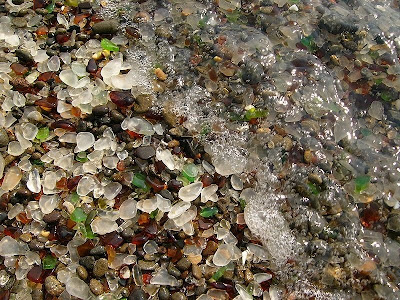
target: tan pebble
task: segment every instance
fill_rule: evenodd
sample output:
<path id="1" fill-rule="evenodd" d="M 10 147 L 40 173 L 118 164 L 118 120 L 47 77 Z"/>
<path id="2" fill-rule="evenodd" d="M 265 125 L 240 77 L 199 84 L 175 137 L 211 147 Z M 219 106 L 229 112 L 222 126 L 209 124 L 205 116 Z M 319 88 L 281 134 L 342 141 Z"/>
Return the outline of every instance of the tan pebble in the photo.
<path id="1" fill-rule="evenodd" d="M 42 230 L 41 233 L 41 234 L 43 237 L 47 237 L 51 234 L 49 233 L 51 232 L 47 231 Z"/>
<path id="2" fill-rule="evenodd" d="M 393 130 L 389 131 L 387 134 L 387 136 L 389 139 L 393 139 L 397 136 L 397 132 Z"/>
<path id="3" fill-rule="evenodd" d="M 248 284 L 249 283 L 254 280 L 254 277 L 252 272 L 248 269 L 246 269 L 245 272 L 245 280 Z"/>
<path id="4" fill-rule="evenodd" d="M 168 146 L 169 148 L 173 148 L 179 146 L 180 144 L 180 142 L 179 141 L 174 139 L 175 140 L 172 140 L 168 142 Z"/>
<path id="5" fill-rule="evenodd" d="M 163 80 L 161 81 L 165 81 L 167 78 L 168 77 L 161 68 L 156 68 L 154 72 L 158 79 Z"/>
<path id="6" fill-rule="evenodd" d="M 312 159 L 313 156 L 311 150 L 305 150 L 304 155 L 304 159 L 306 163 L 310 163 Z"/>
<path id="7" fill-rule="evenodd" d="M 102 58 L 102 52 L 100 52 L 102 51 L 98 52 L 92 55 L 92 58 L 96 60 L 98 60 Z"/>
<path id="8" fill-rule="evenodd" d="M 202 278 L 202 274 L 201 267 L 196 264 L 193 264 L 192 267 L 192 273 L 195 278 L 198 279 Z"/>
<path id="9" fill-rule="evenodd" d="M 95 279 L 91 279 L 89 285 L 91 291 L 97 296 L 102 294 L 103 292 L 103 286 L 100 281 Z"/>
<path id="10" fill-rule="evenodd" d="M 21 235 L 20 238 L 22 241 L 26 242 L 30 242 L 32 239 L 32 235 L 29 233 L 25 233 Z"/>
<path id="11" fill-rule="evenodd" d="M 322 184 L 322 179 L 319 175 L 314 173 L 311 173 L 308 175 L 308 179 L 312 182 L 318 184 Z"/>
<path id="12" fill-rule="evenodd" d="M 287 135 L 285 138 L 284 136 L 283 142 L 283 146 L 286 151 L 288 151 L 293 147 L 293 143 L 291 139 L 291 137 L 290 139 Z"/>
<path id="13" fill-rule="evenodd" d="M 108 57 L 112 54 L 111 53 L 109 50 L 103 50 L 101 53 L 103 56 L 107 58 Z"/>
<path id="14" fill-rule="evenodd" d="M 201 262 L 202 260 L 202 255 L 188 255 L 188 258 L 192 264 L 197 264 Z"/>
<path id="15" fill-rule="evenodd" d="M 76 270 L 77 274 L 81 279 L 86 280 L 88 276 L 88 272 L 87 272 L 86 268 L 85 268 L 82 266 L 78 266 Z"/>

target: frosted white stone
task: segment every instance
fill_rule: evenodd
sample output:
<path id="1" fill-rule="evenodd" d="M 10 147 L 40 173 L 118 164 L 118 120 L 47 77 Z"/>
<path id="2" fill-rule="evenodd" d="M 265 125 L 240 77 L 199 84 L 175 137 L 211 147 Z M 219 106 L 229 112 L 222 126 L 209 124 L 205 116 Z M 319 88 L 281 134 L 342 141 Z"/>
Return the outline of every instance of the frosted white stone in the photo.
<path id="1" fill-rule="evenodd" d="M 204 188 L 201 192 L 201 202 L 206 203 L 204 202 L 210 201 L 214 202 L 218 201 L 218 198 L 216 194 L 218 187 L 216 184 L 211 184 L 211 185 Z"/>
<path id="2" fill-rule="evenodd" d="M 154 197 L 153 198 L 141 200 L 137 203 L 137 208 L 140 210 L 144 212 L 150 213 L 155 210 L 157 209 L 157 199 L 158 198 Z"/>
<path id="3" fill-rule="evenodd" d="M 171 209 L 172 205 L 170 200 L 161 196 L 160 194 L 156 194 L 157 204 L 158 209 L 163 212 L 169 212 Z"/>
<path id="4" fill-rule="evenodd" d="M 136 216 L 137 212 L 137 207 L 136 209 L 137 202 L 133 199 L 126 199 L 121 205 L 119 210 L 120 214 L 120 218 L 125 220 L 134 218 Z"/>
<path id="5" fill-rule="evenodd" d="M 67 281 L 66 286 L 66 290 L 71 296 L 76 297 L 82 299 L 88 299 L 89 297 L 89 286 L 82 280 L 77 277 L 72 277 Z"/>
<path id="6" fill-rule="evenodd" d="M 2 186 L 1 185 L 2 190 L 6 191 L 6 192 L 11 190 L 15 188 L 15 187 L 20 181 L 22 177 L 22 173 L 20 168 L 16 166 L 12 166 L 14 167 L 9 168 L 4 177 L 3 181 Z"/>
<path id="7" fill-rule="evenodd" d="M 40 177 L 39 173 L 37 169 L 33 169 L 29 174 L 28 176 L 27 187 L 31 192 L 35 193 L 39 193 L 41 189 Z"/>
<path id="8" fill-rule="evenodd" d="M 96 182 L 91 176 L 83 176 L 80 180 L 77 186 L 77 194 L 80 196 L 85 196 L 91 192 L 95 187 L 97 183 Z"/>
<path id="9" fill-rule="evenodd" d="M 235 174 L 231 176 L 231 184 L 233 189 L 238 190 L 242 190 L 243 188 L 243 182 L 240 177 Z"/>
<path id="10" fill-rule="evenodd" d="M 194 206 L 192 206 L 188 211 L 182 214 L 178 217 L 173 219 L 176 225 L 176 226 L 180 227 L 187 223 L 191 221 L 196 217 L 197 213 L 197 208 Z"/>
<path id="11" fill-rule="evenodd" d="M 51 71 L 58 71 L 60 67 L 60 58 L 57 56 L 52 56 L 47 62 L 47 66 L 50 72 Z"/>
<path id="12" fill-rule="evenodd" d="M 38 130 L 37 126 L 31 123 L 25 123 L 22 127 L 22 129 L 23 137 L 28 140 L 33 140 L 36 136 L 38 132 Z"/>
<path id="13" fill-rule="evenodd" d="M 21 247 L 21 245 L 15 240 L 11 237 L 10 236 L 6 236 L 1 239 L 0 244 L 0 255 L 3 256 L 8 257 L 16 255 L 22 255 L 26 253 L 27 249 L 23 249 L 26 247 Z"/>
<path id="14" fill-rule="evenodd" d="M 173 156 L 169 150 L 167 149 L 163 150 L 159 148 L 156 151 L 156 158 L 164 163 L 168 168 L 168 169 L 173 170 L 177 167 L 175 167 L 175 162 Z"/>
<path id="15" fill-rule="evenodd" d="M 21 144 L 17 141 L 13 141 L 9 142 L 7 151 L 8 153 L 9 154 L 15 156 L 20 156 L 24 151 L 24 150 L 21 146 Z"/>
<path id="16" fill-rule="evenodd" d="M 171 219 L 177 218 L 178 217 L 184 213 L 189 209 L 191 205 L 190 202 L 185 202 L 181 201 L 172 206 L 172 207 L 169 213 L 168 212 L 168 217 Z"/>
<path id="17" fill-rule="evenodd" d="M 117 58 L 110 61 L 102 68 L 101 73 L 102 77 L 105 78 L 111 77 L 119 74 L 120 71 L 122 67 L 122 60 L 121 58 Z"/>
<path id="18" fill-rule="evenodd" d="M 192 183 L 186 186 L 181 188 L 178 193 L 179 198 L 186 202 L 189 202 L 194 200 L 200 195 L 203 188 L 203 186 L 202 182 L 194 182 L 196 183 Z"/>
<path id="19" fill-rule="evenodd" d="M 44 214 L 48 214 L 52 212 L 57 206 L 59 202 L 59 198 L 58 195 L 42 195 L 40 199 L 39 200 L 39 206 L 41 210 Z"/>
<path id="20" fill-rule="evenodd" d="M 219 267 L 225 266 L 231 261 L 232 257 L 232 247 L 231 245 L 223 244 L 221 245 L 219 245 L 219 246 L 213 257 L 213 263 L 217 266 L 221 266 Z"/>
<path id="21" fill-rule="evenodd" d="M 158 252 L 158 247 L 157 243 L 153 240 L 149 240 L 143 245 L 143 249 L 146 253 L 147 254 L 154 254 Z"/>
<path id="22" fill-rule="evenodd" d="M 157 285 L 161 285 L 178 286 L 179 284 L 177 279 L 173 276 L 169 274 L 167 270 L 163 268 L 164 269 L 160 269 L 156 274 L 153 274 L 153 276 L 150 281 L 151 284 Z"/>
<path id="23" fill-rule="evenodd" d="M 125 130 L 127 129 L 137 133 L 149 136 L 154 135 L 155 131 L 152 124 L 149 122 L 141 118 L 134 117 L 130 118 L 128 116 L 121 124 L 121 128 Z"/>
<path id="24" fill-rule="evenodd" d="M 120 183 L 116 182 L 110 182 L 104 189 L 104 197 L 109 200 L 113 200 L 119 193 L 122 189 L 122 185 Z"/>
<path id="25" fill-rule="evenodd" d="M 77 146 L 80 151 L 84 151 L 88 149 L 93 146 L 95 142 L 95 138 L 93 134 L 89 132 L 79 132 L 76 137 L 77 145 Z"/>
<path id="26" fill-rule="evenodd" d="M 88 74 L 86 71 L 86 67 L 83 63 L 75 61 L 71 63 L 71 69 L 77 76 L 82 77 L 87 76 Z"/>
<path id="27" fill-rule="evenodd" d="M 78 77 L 72 70 L 68 69 L 69 70 L 64 70 L 60 72 L 59 77 L 63 82 L 69 86 L 73 87 L 77 86 L 78 82 Z"/>
<path id="28" fill-rule="evenodd" d="M 382 120 L 383 112 L 384 114 L 384 109 L 383 104 L 379 101 L 373 101 L 370 106 L 369 111 L 368 109 L 368 114 L 372 117 L 378 120 Z"/>
<path id="29" fill-rule="evenodd" d="M 91 224 L 92 231 L 95 233 L 102 235 L 115 231 L 118 227 L 118 225 L 115 221 L 105 218 L 96 217 Z"/>

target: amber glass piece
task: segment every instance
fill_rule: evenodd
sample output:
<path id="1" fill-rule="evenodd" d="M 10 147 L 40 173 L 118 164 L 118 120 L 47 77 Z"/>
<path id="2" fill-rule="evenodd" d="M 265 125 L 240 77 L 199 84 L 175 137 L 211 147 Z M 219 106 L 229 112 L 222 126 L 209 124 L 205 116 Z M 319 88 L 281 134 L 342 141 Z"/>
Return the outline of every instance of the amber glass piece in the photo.
<path id="1" fill-rule="evenodd" d="M 130 91 L 111 91 L 109 95 L 112 102 L 116 104 L 119 107 L 124 107 L 122 108 L 128 107 L 134 104 L 135 101 Z"/>
<path id="2" fill-rule="evenodd" d="M 51 129 L 61 128 L 67 131 L 74 132 L 76 131 L 76 127 L 75 124 L 68 120 L 62 120 L 64 119 L 53 122 L 50 126 Z"/>
<path id="3" fill-rule="evenodd" d="M 25 66 L 21 64 L 17 63 L 12 63 L 10 67 L 11 67 L 11 68 L 17 76 L 18 75 L 23 75 L 27 73 L 29 69 Z"/>

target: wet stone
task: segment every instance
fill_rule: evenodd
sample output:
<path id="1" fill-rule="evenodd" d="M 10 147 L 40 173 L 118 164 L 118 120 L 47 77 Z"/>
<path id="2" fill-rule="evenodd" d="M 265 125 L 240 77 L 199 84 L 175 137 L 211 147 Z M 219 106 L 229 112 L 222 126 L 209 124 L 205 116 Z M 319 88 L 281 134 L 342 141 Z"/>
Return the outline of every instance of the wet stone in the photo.
<path id="1" fill-rule="evenodd" d="M 109 111 L 109 108 L 105 105 L 100 105 L 102 106 L 98 106 L 94 107 L 92 111 L 94 115 L 98 116 L 102 116 L 106 115 Z"/>
<path id="2" fill-rule="evenodd" d="M 143 146 L 136 149 L 136 154 L 139 158 L 147 160 L 148 159 L 154 156 L 155 156 L 155 149 L 151 146 Z"/>
<path id="3" fill-rule="evenodd" d="M 163 286 L 161 286 L 158 292 L 159 299 L 161 300 L 165 300 L 169 299 L 170 295 L 170 293 L 167 287 Z"/>
<path id="4" fill-rule="evenodd" d="M 105 247 L 100 245 L 98 246 L 97 246 L 90 250 L 90 254 L 96 256 L 100 256 L 105 255 L 106 251 Z"/>
<path id="5" fill-rule="evenodd" d="M 59 211 L 57 210 L 55 210 L 50 213 L 43 216 L 43 221 L 47 223 L 57 223 L 61 217 L 61 215 Z"/>
<path id="6" fill-rule="evenodd" d="M 175 292 L 177 293 L 173 293 L 171 297 L 172 300 L 186 300 L 187 298 L 184 293 L 180 292 Z"/>
<path id="7" fill-rule="evenodd" d="M 167 270 L 169 274 L 170 274 L 175 277 L 179 278 L 181 276 L 181 272 L 175 267 L 173 263 L 169 263 Z"/>
<path id="8" fill-rule="evenodd" d="M 128 298 L 128 300 L 146 300 L 147 298 L 144 292 L 140 289 L 136 289 L 132 291 Z"/>
<path id="9" fill-rule="evenodd" d="M 157 263 L 153 261 L 149 261 L 139 260 L 138 263 L 139 268 L 142 270 L 150 271 L 154 271 L 158 266 L 158 264 Z"/>
<path id="10" fill-rule="evenodd" d="M 27 23 L 27 22 L 26 18 L 22 17 L 16 17 L 12 19 L 12 22 L 14 26 L 21 28 L 26 27 Z"/>

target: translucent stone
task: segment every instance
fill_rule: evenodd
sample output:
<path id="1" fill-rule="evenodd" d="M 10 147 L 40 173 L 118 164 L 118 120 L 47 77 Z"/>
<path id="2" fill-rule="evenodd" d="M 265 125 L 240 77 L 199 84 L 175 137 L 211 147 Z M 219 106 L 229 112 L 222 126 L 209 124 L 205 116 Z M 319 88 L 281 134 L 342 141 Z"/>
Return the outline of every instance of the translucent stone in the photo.
<path id="1" fill-rule="evenodd" d="M 5 166 L 5 162 L 3 157 L 0 153 L 0 178 L 3 178 L 4 170 Z"/>
<path id="2" fill-rule="evenodd" d="M 56 185 L 57 177 L 56 173 L 52 171 L 48 171 L 50 172 L 46 172 L 43 176 L 44 177 L 43 182 L 43 187 L 48 190 L 52 190 L 54 189 Z"/>
<path id="3" fill-rule="evenodd" d="M 239 284 L 235 284 L 235 287 L 239 294 L 242 300 L 253 300 L 252 294 L 251 296 L 243 286 Z"/>
<path id="4" fill-rule="evenodd" d="M 161 161 L 166 165 L 168 169 L 173 170 L 175 169 L 175 163 L 174 158 L 170 151 L 166 149 L 164 150 L 158 148 L 156 152 L 156 158 Z"/>
<path id="5" fill-rule="evenodd" d="M 24 248 L 26 247 L 21 247 L 21 245 L 15 240 L 11 237 L 10 236 L 6 236 L 1 239 L 0 244 L 0 255 L 3 256 L 8 257 L 16 255 L 22 255 L 26 253 L 27 249 Z"/>
<path id="6" fill-rule="evenodd" d="M 214 202 L 218 201 L 218 197 L 216 194 L 218 187 L 216 184 L 212 184 L 209 186 L 204 188 L 201 192 L 201 202 L 206 203 L 204 202 L 210 201 Z"/>
<path id="7" fill-rule="evenodd" d="M 243 183 L 240 177 L 234 174 L 234 175 L 231 176 L 231 184 L 233 189 L 238 190 L 242 190 L 243 188 Z"/>
<path id="8" fill-rule="evenodd" d="M 95 142 L 95 138 L 93 134 L 89 132 L 79 132 L 76 137 L 77 145 L 79 151 L 84 151 L 88 149 L 93 146 Z"/>
<path id="9" fill-rule="evenodd" d="M 1 188 L 5 191 L 9 191 L 15 188 L 15 186 L 17 186 L 20 181 L 22 177 L 22 173 L 19 167 L 15 166 L 14 166 L 10 168 L 9 168 L 6 174 L 5 174 Z"/>
<path id="10" fill-rule="evenodd" d="M 254 276 L 254 280 L 258 283 L 262 283 L 263 282 L 271 279 L 272 277 L 272 275 L 268 273 L 259 273 L 252 275 Z"/>
<path id="11" fill-rule="evenodd" d="M 384 114 L 384 109 L 383 104 L 379 101 L 373 101 L 370 106 L 369 111 L 368 109 L 368 114 L 372 117 L 378 120 L 382 120 L 383 112 Z"/>
<path id="12" fill-rule="evenodd" d="M 43 62 L 47 60 L 49 56 L 47 55 L 45 50 L 38 50 L 36 55 L 34 57 L 35 62 L 39 63 Z"/>
<path id="13" fill-rule="evenodd" d="M 116 169 L 119 161 L 118 157 L 114 156 L 105 156 L 107 157 L 103 157 L 103 164 L 106 168 L 111 169 Z"/>
<path id="14" fill-rule="evenodd" d="M 97 184 L 95 180 L 92 177 L 88 176 L 83 176 L 80 180 L 77 186 L 77 194 L 80 196 L 85 196 L 90 193 L 94 189 Z"/>
<path id="15" fill-rule="evenodd" d="M 31 192 L 35 193 L 39 193 L 41 189 L 40 175 L 37 169 L 33 169 L 29 174 L 28 176 L 27 187 Z"/>
<path id="16" fill-rule="evenodd" d="M 221 154 L 221 156 L 219 156 L 212 160 L 217 173 L 221 175 L 226 176 L 234 174 L 242 173 L 245 167 L 246 162 L 246 158 L 244 156 L 240 155 L 232 155 L 230 156 Z"/>
<path id="17" fill-rule="evenodd" d="M 82 63 L 75 61 L 71 63 L 71 68 L 74 73 L 79 77 L 83 77 L 88 75 L 88 73 L 86 71 L 86 66 Z"/>
<path id="18" fill-rule="evenodd" d="M 200 195 L 203 188 L 203 186 L 202 182 L 197 182 L 193 183 L 181 188 L 178 193 L 179 198 L 186 202 L 189 202 L 194 200 Z"/>
<path id="19" fill-rule="evenodd" d="M 179 202 L 172 206 L 171 210 L 169 211 L 168 216 L 171 219 L 173 219 L 178 217 L 184 213 L 190 208 L 191 204 L 189 202 L 185 202 L 181 201 L 183 202 Z"/>
<path id="20" fill-rule="evenodd" d="M 52 212 L 58 205 L 59 201 L 59 199 L 58 195 L 42 195 L 40 199 L 39 200 L 39 206 L 43 214 L 48 214 Z"/>
<path id="21" fill-rule="evenodd" d="M 59 77 L 66 85 L 73 87 L 77 86 L 78 82 L 78 77 L 72 70 L 68 69 L 69 70 L 64 70 L 60 72 Z"/>
<path id="22" fill-rule="evenodd" d="M 149 240 L 144 244 L 143 249 L 146 253 L 147 254 L 154 254 L 158 252 L 158 247 L 157 243 L 153 240 Z"/>
<path id="23" fill-rule="evenodd" d="M 116 182 L 110 182 L 104 189 L 104 197 L 109 200 L 113 200 L 119 193 L 122 189 L 122 185 L 120 183 Z"/>
<path id="24" fill-rule="evenodd" d="M 157 202 L 157 206 L 160 211 L 164 212 L 168 212 L 171 210 L 172 204 L 171 206 L 171 201 L 169 199 L 165 198 L 158 194 L 156 194 Z"/>
<path id="25" fill-rule="evenodd" d="M 50 71 L 54 71 L 54 72 L 59 70 L 60 66 L 60 58 L 57 56 L 52 56 L 47 62 L 47 66 L 49 70 Z"/>
<path id="26" fill-rule="evenodd" d="M 36 136 L 38 132 L 38 130 L 37 126 L 31 123 L 27 123 L 22 126 L 22 132 L 25 139 L 29 140 L 33 140 Z"/>
<path id="27" fill-rule="evenodd" d="M 69 65 L 70 63 L 71 65 L 71 54 L 68 52 L 60 52 L 60 54 L 59 55 L 61 59 L 64 63 L 65 64 Z"/>
<path id="28" fill-rule="evenodd" d="M 20 107 L 24 107 L 26 102 L 26 100 L 25 96 L 19 93 L 20 92 L 15 92 L 13 95 L 13 102 L 15 106 Z"/>
<path id="29" fill-rule="evenodd" d="M 119 74 L 122 67 L 122 60 L 121 58 L 117 58 L 110 61 L 102 68 L 101 73 L 102 77 L 104 78 L 108 78 Z"/>
<path id="30" fill-rule="evenodd" d="M 231 261 L 232 257 L 232 248 L 231 246 L 226 244 L 223 244 L 219 246 L 213 257 L 213 262 L 216 266 L 220 266 L 221 267 L 225 266 Z"/>
<path id="31" fill-rule="evenodd" d="M 118 89 L 124 90 L 128 90 L 132 88 L 132 81 L 129 75 L 116 75 L 111 77 L 111 81 L 112 85 L 113 86 Z"/>
<path id="32" fill-rule="evenodd" d="M 23 152 L 24 154 L 24 150 L 21 146 L 21 144 L 17 141 L 10 141 L 8 145 L 7 153 L 14 156 L 20 156 Z"/>
<path id="33" fill-rule="evenodd" d="M 154 197 L 153 198 L 141 200 L 137 203 L 137 208 L 140 210 L 144 212 L 150 213 L 155 210 L 157 209 L 157 199 L 158 198 Z"/>
<path id="34" fill-rule="evenodd" d="M 111 141 L 110 139 L 106 137 L 102 137 L 95 142 L 94 147 L 95 150 L 104 150 L 109 149 L 111 145 Z"/>
<path id="35" fill-rule="evenodd" d="M 56 160 L 55 159 L 54 165 L 59 167 L 65 170 L 70 170 L 73 168 L 74 156 L 73 154 L 70 154 L 63 156 L 60 158 Z"/>
<path id="36" fill-rule="evenodd" d="M 133 199 L 126 199 L 121 205 L 119 210 L 120 214 L 120 218 L 125 220 L 134 218 L 136 216 L 137 212 L 137 207 L 136 209 L 137 202 Z"/>
<path id="37" fill-rule="evenodd" d="M 15 205 L 9 210 L 8 215 L 8 219 L 10 219 L 10 220 L 14 218 L 20 213 L 24 210 L 24 206 L 22 204 L 18 203 Z"/>
<path id="38" fill-rule="evenodd" d="M 121 124 L 121 128 L 125 130 L 127 129 L 134 132 L 139 134 L 151 136 L 155 133 L 153 126 L 151 123 L 141 118 L 133 117 L 131 118 L 126 118 Z"/>
<path id="39" fill-rule="evenodd" d="M 102 235 L 112 232 L 117 230 L 118 226 L 118 224 L 114 221 L 106 218 L 102 218 L 98 217 L 99 218 L 95 218 L 91 224 L 91 226 L 93 233 L 96 233 Z"/>
<path id="40" fill-rule="evenodd" d="M 197 213 L 197 208 L 194 206 L 192 206 L 188 211 L 178 217 L 173 219 L 176 225 L 176 226 L 180 227 L 187 223 L 191 221 L 196 217 Z"/>
<path id="41" fill-rule="evenodd" d="M 71 296 L 83 299 L 88 299 L 89 297 L 89 288 L 87 284 L 82 280 L 77 277 L 72 277 L 67 281 L 66 286 L 66 290 Z"/>
<path id="42" fill-rule="evenodd" d="M 169 274 L 167 270 L 163 268 L 164 269 L 160 269 L 156 274 L 153 274 L 153 276 L 150 281 L 151 284 L 158 285 L 178 286 L 179 284 L 178 280 L 173 276 Z"/>

